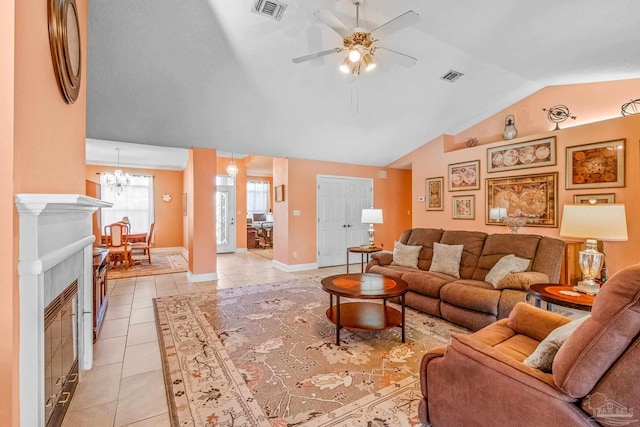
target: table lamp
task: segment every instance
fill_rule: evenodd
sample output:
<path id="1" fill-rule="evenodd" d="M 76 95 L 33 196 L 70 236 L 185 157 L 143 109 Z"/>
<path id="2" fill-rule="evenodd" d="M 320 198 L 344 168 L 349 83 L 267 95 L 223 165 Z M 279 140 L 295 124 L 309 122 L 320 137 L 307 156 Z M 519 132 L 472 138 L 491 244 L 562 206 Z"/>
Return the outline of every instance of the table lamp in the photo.
<path id="1" fill-rule="evenodd" d="M 489 217 L 490 220 L 494 220 L 496 222 L 500 222 L 502 218 L 508 217 L 507 216 L 507 208 L 496 207 L 494 208 L 490 208 Z"/>
<path id="2" fill-rule="evenodd" d="M 583 277 L 574 290 L 591 295 L 597 294 L 600 288 L 594 279 L 599 274 L 604 262 L 604 254 L 597 250 L 597 240 L 606 241 L 628 241 L 625 206 L 621 204 L 578 204 L 576 205 L 564 205 L 559 236 L 568 237 L 585 238 L 586 249 L 579 252 L 579 264 Z"/>
<path id="3" fill-rule="evenodd" d="M 375 247 L 374 242 L 374 228 L 373 224 L 383 224 L 383 214 L 382 209 L 372 209 L 362 209 L 361 223 L 368 223 L 369 225 L 368 233 L 369 239 L 369 247 Z"/>

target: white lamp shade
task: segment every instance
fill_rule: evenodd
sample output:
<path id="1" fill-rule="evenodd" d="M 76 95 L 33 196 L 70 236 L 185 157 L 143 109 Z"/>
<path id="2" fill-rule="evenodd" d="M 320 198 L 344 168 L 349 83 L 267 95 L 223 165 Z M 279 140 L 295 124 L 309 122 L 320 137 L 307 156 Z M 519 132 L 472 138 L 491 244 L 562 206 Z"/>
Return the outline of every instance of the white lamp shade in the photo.
<path id="1" fill-rule="evenodd" d="M 506 208 L 503 208 L 497 207 L 495 208 L 491 208 L 490 211 L 489 215 L 489 219 L 499 221 L 503 218 L 507 217 L 507 212 Z"/>
<path id="2" fill-rule="evenodd" d="M 382 209 L 375 209 L 362 209 L 361 223 L 378 224 L 383 224 L 383 214 Z"/>
<path id="3" fill-rule="evenodd" d="M 604 241 L 628 241 L 625 206 L 621 204 L 577 204 L 575 205 L 564 205 L 561 226 L 559 235 L 564 237 L 589 238 Z"/>

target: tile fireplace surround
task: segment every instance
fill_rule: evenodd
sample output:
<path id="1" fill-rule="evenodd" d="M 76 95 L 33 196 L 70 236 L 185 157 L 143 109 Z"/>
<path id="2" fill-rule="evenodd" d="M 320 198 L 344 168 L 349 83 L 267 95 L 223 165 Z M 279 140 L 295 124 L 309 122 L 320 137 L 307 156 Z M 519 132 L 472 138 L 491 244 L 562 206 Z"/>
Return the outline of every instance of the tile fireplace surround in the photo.
<path id="1" fill-rule="evenodd" d="M 15 198 L 19 219 L 19 242 L 20 252 L 18 265 L 20 314 L 20 414 L 21 424 L 27 426 L 44 425 L 44 405 L 46 400 L 44 386 L 44 308 L 72 282 L 78 280 L 77 353 L 80 374 L 92 367 L 93 311 L 92 295 L 93 259 L 92 248 L 95 237 L 92 232 L 92 213 L 101 207 L 111 207 L 110 203 L 76 194 L 18 194 Z"/>

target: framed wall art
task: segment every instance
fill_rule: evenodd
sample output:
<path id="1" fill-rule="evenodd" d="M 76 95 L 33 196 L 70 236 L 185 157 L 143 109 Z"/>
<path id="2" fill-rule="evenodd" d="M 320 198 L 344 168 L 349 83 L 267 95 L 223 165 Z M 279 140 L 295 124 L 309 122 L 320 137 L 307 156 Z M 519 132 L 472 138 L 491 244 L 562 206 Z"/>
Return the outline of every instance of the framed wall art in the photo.
<path id="1" fill-rule="evenodd" d="M 475 219 L 475 195 L 467 195 L 463 196 L 452 196 L 452 219 Z"/>
<path id="2" fill-rule="evenodd" d="M 615 193 L 608 193 L 606 194 L 590 194 L 574 195 L 574 204 L 611 204 L 615 203 Z"/>
<path id="3" fill-rule="evenodd" d="M 453 164 L 448 165 L 448 191 L 459 191 L 476 190 L 480 189 L 480 159 L 471 161 Z"/>
<path id="4" fill-rule="evenodd" d="M 519 143 L 497 147 L 487 149 L 487 169 L 488 173 L 528 168 L 556 165 L 556 138 L 553 136 L 548 138 Z"/>
<path id="5" fill-rule="evenodd" d="M 444 210 L 443 201 L 444 181 L 444 177 L 434 177 L 430 178 L 426 178 L 425 183 L 425 192 L 426 196 L 425 209 L 427 211 L 440 211 Z"/>
<path id="6" fill-rule="evenodd" d="M 275 186 L 275 200 L 276 202 L 280 202 L 284 201 L 284 185 L 277 185 L 279 186 Z"/>
<path id="7" fill-rule="evenodd" d="M 490 217 L 491 210 L 505 212 L 507 216 L 519 216 L 528 218 L 527 226 L 557 227 L 557 180 L 558 172 L 541 174 L 486 179 L 486 210 L 485 223 L 489 225 L 501 225 L 505 224 L 499 219 Z"/>
<path id="8" fill-rule="evenodd" d="M 566 160 L 566 189 L 602 188 L 625 187 L 625 139 L 583 145 L 579 146 L 567 147 Z"/>

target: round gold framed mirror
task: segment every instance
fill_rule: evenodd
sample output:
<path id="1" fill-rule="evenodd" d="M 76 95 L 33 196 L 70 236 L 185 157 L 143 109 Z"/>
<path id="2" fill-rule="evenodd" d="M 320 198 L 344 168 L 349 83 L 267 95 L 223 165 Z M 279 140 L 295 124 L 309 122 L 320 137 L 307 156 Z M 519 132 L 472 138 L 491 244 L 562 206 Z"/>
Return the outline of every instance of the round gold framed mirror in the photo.
<path id="1" fill-rule="evenodd" d="M 81 47 L 78 14 L 75 0 L 48 0 L 48 18 L 50 45 L 54 70 L 62 94 L 66 102 L 70 104 L 74 103 L 78 96 L 81 82 Z"/>

